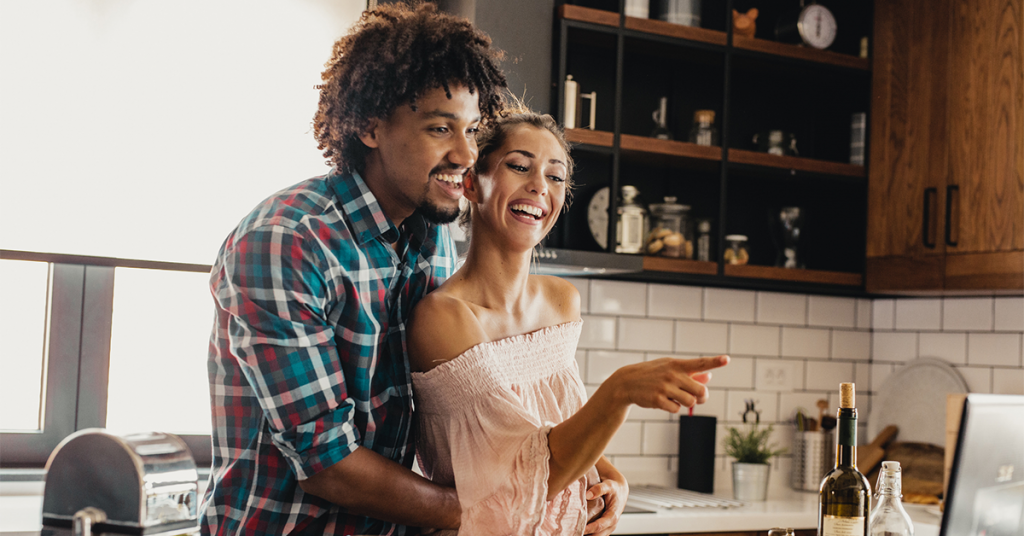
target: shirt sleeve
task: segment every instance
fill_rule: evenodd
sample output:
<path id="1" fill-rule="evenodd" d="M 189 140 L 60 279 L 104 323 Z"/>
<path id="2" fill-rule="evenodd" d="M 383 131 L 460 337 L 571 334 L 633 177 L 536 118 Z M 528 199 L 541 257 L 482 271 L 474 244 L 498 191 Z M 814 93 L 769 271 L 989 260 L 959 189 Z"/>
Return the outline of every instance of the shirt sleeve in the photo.
<path id="1" fill-rule="evenodd" d="M 329 266 L 318 241 L 299 230 L 270 225 L 251 230 L 237 240 L 223 255 L 223 266 L 212 286 L 214 298 L 229 316 L 228 331 L 231 352 L 257 397 L 271 429 L 271 438 L 301 481 L 341 460 L 357 448 L 360 437 L 354 422 L 354 402 L 348 395 L 337 348 L 334 342 L 335 331 L 328 319 L 331 304 L 340 301 L 345 290 L 323 275 L 340 268 Z"/>

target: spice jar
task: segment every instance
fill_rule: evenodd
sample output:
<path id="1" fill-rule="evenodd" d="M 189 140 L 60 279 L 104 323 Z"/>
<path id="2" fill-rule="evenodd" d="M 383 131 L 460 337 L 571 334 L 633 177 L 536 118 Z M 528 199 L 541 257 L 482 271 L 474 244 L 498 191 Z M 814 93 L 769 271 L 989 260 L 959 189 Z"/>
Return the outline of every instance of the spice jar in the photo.
<path id="1" fill-rule="evenodd" d="M 715 146 L 719 145 L 717 128 L 714 126 L 715 114 L 715 110 L 696 110 L 694 114 L 694 122 L 689 137 L 689 141 L 698 145 L 707 146 Z"/>
<path id="2" fill-rule="evenodd" d="M 729 235 L 724 238 L 728 241 L 728 246 L 723 255 L 724 260 L 729 264 L 740 265 L 747 264 L 749 260 L 749 254 L 746 248 L 747 236 L 743 235 Z"/>
<path id="3" fill-rule="evenodd" d="M 702 219 L 697 221 L 696 258 L 700 261 L 711 261 L 710 249 L 711 239 L 710 233 L 711 229 L 711 221 L 707 219 Z"/>
<path id="4" fill-rule="evenodd" d="M 616 253 L 638 254 L 643 253 L 644 239 L 647 233 L 648 220 L 647 211 L 637 199 L 639 195 L 638 189 L 631 185 L 626 185 L 621 188 L 622 202 L 617 211 L 618 217 L 616 239 Z"/>
<path id="5" fill-rule="evenodd" d="M 691 259 L 694 252 L 693 232 L 689 219 L 690 206 L 677 203 L 677 198 L 673 196 L 664 197 L 664 203 L 651 204 L 649 208 L 651 216 L 651 230 L 645 242 L 645 254 L 652 255 Z"/>

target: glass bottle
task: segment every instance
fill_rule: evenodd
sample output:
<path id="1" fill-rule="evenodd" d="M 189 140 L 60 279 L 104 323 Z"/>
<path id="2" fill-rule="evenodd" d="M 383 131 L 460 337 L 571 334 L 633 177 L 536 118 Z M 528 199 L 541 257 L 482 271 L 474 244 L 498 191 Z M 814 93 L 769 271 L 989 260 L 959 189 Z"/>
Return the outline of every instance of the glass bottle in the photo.
<path id="1" fill-rule="evenodd" d="M 643 252 L 644 239 L 647 234 L 647 210 L 637 200 L 639 192 L 634 186 L 626 185 L 621 188 L 622 202 L 617 211 L 618 216 L 615 253 L 639 254 Z"/>
<path id="2" fill-rule="evenodd" d="M 768 531 L 768 536 L 795 536 L 795 532 L 793 528 L 773 528 Z"/>
<path id="3" fill-rule="evenodd" d="M 856 467 L 857 421 L 857 412 L 854 402 L 854 383 L 842 383 L 840 387 L 840 407 L 837 420 L 837 448 L 835 468 L 826 475 L 820 486 L 819 499 L 818 536 L 868 536 L 868 514 L 871 508 L 871 496 L 869 483 L 866 478 Z"/>
<path id="4" fill-rule="evenodd" d="M 715 146 L 719 145 L 717 128 L 714 126 L 715 110 L 696 110 L 694 114 L 694 123 L 689 136 L 689 141 L 698 145 L 709 146 Z"/>
<path id="5" fill-rule="evenodd" d="M 696 252 L 697 260 L 702 261 L 710 261 L 711 225 L 710 220 L 704 219 L 698 221 L 698 234 Z"/>
<path id="6" fill-rule="evenodd" d="M 688 215 L 691 207 L 677 203 L 677 198 L 673 196 L 666 196 L 663 203 L 654 203 L 649 206 L 650 218 L 650 229 L 645 247 L 647 255 L 656 255 L 670 257 L 691 259 L 693 255 L 693 237 Z"/>
<path id="7" fill-rule="evenodd" d="M 875 505 L 871 511 L 868 536 L 914 536 L 914 531 L 912 522 L 901 501 L 901 468 L 898 461 L 884 461 L 876 485 L 874 498 Z"/>

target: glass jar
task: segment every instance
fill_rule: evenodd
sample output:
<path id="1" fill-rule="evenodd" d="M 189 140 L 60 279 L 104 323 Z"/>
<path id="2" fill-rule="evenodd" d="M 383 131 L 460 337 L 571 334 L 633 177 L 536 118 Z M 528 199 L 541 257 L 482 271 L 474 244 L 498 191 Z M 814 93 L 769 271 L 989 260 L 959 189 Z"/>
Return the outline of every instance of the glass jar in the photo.
<path id="1" fill-rule="evenodd" d="M 749 253 L 746 247 L 748 237 L 744 235 L 727 235 L 725 238 L 728 243 L 728 246 L 723 255 L 723 260 L 729 264 L 740 265 L 748 264 L 749 259 Z"/>
<path id="2" fill-rule="evenodd" d="M 719 146 L 718 133 L 717 129 L 714 125 L 715 115 L 715 110 L 696 110 L 694 113 L 694 119 L 693 126 L 690 133 L 689 141 L 698 145 L 707 146 Z"/>
<path id="3" fill-rule="evenodd" d="M 622 202 L 617 210 L 618 220 L 616 228 L 616 253 L 639 254 L 643 252 L 644 244 L 644 238 L 647 234 L 647 211 L 637 199 L 639 192 L 634 186 L 626 185 L 621 188 Z"/>
<path id="4" fill-rule="evenodd" d="M 768 536 L 794 536 L 795 532 L 793 528 L 773 528 L 768 531 Z"/>
<path id="5" fill-rule="evenodd" d="M 651 230 L 648 234 L 645 246 L 645 254 L 652 255 L 679 258 L 692 259 L 694 251 L 693 231 L 689 218 L 690 206 L 677 203 L 677 198 L 673 196 L 664 197 L 664 203 L 651 204 L 649 208 L 651 220 L 650 224 Z"/>

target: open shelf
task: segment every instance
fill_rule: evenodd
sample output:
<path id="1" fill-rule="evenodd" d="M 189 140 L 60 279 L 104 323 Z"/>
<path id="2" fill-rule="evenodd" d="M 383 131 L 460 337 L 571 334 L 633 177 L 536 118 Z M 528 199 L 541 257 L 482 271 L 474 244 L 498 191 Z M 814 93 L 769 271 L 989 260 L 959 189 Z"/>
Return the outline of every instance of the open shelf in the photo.
<path id="1" fill-rule="evenodd" d="M 590 23 L 614 27 L 618 27 L 620 22 L 620 17 L 619 13 L 573 5 L 565 4 L 559 7 L 559 16 L 564 19 Z"/>
<path id="2" fill-rule="evenodd" d="M 727 45 L 727 34 L 720 31 L 671 23 L 654 19 L 645 19 L 626 16 L 624 28 L 649 34 L 700 42 L 722 46 Z"/>
<path id="3" fill-rule="evenodd" d="M 665 257 L 643 256 L 643 267 L 644 271 L 651 271 L 694 274 L 717 275 L 717 263 L 706 261 L 700 261 L 685 259 L 678 259 Z"/>
<path id="4" fill-rule="evenodd" d="M 762 279 L 847 286 L 860 286 L 863 282 L 863 274 L 856 273 L 785 268 L 753 265 L 737 265 L 725 264 L 724 269 L 724 275 L 732 277 Z"/>
<path id="5" fill-rule="evenodd" d="M 571 143 L 589 145 L 610 148 L 613 146 L 614 136 L 612 132 L 601 131 L 586 129 L 567 129 L 565 132 L 566 139 Z"/>
<path id="6" fill-rule="evenodd" d="M 648 137 L 624 134 L 620 138 L 620 146 L 623 151 L 671 156 L 694 159 L 716 161 L 720 161 L 722 157 L 722 148 L 715 146 L 704 146 L 682 141 L 664 140 Z"/>
<path id="7" fill-rule="evenodd" d="M 834 52 L 762 39 L 733 35 L 733 48 L 813 62 L 848 68 L 868 71 L 871 67 L 870 60 L 866 58 L 862 58 Z"/>
<path id="8" fill-rule="evenodd" d="M 862 178 L 867 178 L 866 170 L 864 166 L 790 156 L 782 156 L 759 152 L 740 149 L 730 148 L 728 159 L 730 163 L 735 163 L 803 171 L 815 173 Z"/>

